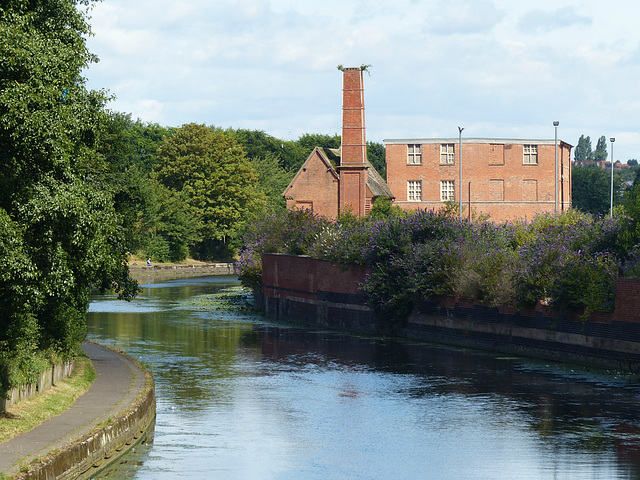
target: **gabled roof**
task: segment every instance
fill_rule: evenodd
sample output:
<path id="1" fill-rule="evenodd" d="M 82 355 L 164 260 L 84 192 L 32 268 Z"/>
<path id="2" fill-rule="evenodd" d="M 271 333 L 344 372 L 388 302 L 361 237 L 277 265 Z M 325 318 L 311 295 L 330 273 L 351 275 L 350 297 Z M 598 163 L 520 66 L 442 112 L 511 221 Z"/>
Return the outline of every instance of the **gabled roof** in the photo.
<path id="1" fill-rule="evenodd" d="M 367 170 L 368 176 L 367 181 L 367 185 L 371 191 L 374 197 L 385 196 L 394 199 L 395 197 L 388 186 L 386 182 L 377 171 L 373 166 L 367 159 Z"/>
<path id="2" fill-rule="evenodd" d="M 337 167 L 338 163 L 335 159 L 339 159 L 339 155 L 335 156 L 335 149 L 327 149 L 319 147 L 315 147 L 313 151 L 309 155 L 294 177 L 284 191 L 283 196 L 292 187 L 298 178 L 306 169 L 307 164 L 316 156 L 326 165 L 328 171 L 337 179 L 339 179 L 339 175 L 337 171 Z"/>
<path id="3" fill-rule="evenodd" d="M 372 193 L 373 197 L 385 196 L 394 199 L 395 197 L 388 186 L 386 182 L 377 171 L 373 165 L 367 159 L 365 164 L 367 168 L 367 185 Z M 341 151 L 338 149 L 330 149 L 330 152 L 335 155 L 338 162 L 341 160 Z"/>
<path id="4" fill-rule="evenodd" d="M 315 155 L 326 165 L 327 169 L 336 179 L 339 179 L 338 169 L 340 164 L 341 156 L 341 151 L 338 149 L 315 147 L 284 191 L 283 195 L 290 189 L 300 175 L 306 171 L 307 165 Z M 395 197 L 388 186 L 386 182 L 368 160 L 366 160 L 367 174 L 367 186 L 374 197 L 385 196 L 394 199 Z"/>

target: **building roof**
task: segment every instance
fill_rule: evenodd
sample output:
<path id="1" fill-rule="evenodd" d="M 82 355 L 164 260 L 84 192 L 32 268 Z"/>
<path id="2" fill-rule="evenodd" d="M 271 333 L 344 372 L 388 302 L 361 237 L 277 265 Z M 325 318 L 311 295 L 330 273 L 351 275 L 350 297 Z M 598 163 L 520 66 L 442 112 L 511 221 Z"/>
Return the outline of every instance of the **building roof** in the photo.
<path id="1" fill-rule="evenodd" d="M 395 197 L 388 186 L 386 182 L 377 171 L 373 165 L 367 159 L 365 164 L 367 168 L 367 185 L 374 197 L 385 196 L 394 199 Z M 328 150 L 334 156 L 339 163 L 341 158 L 341 153 L 340 149 L 323 149 L 326 151 Z"/>
<path id="2" fill-rule="evenodd" d="M 315 153 L 325 164 L 328 170 L 335 178 L 339 178 L 338 168 L 340 163 L 341 155 L 340 149 L 316 147 L 309 156 L 286 188 L 283 195 L 290 189 L 295 182 L 298 176 L 305 170 L 306 165 Z M 385 196 L 394 199 L 395 197 L 388 186 L 386 182 L 368 160 L 366 160 L 367 174 L 367 185 L 374 197 Z"/>
<path id="3" fill-rule="evenodd" d="M 373 165 L 367 160 L 366 164 L 368 168 L 367 170 L 368 176 L 367 181 L 367 185 L 371 191 L 374 197 L 385 196 L 394 199 L 395 197 L 388 186 L 386 182 L 377 171 Z"/>
<path id="4" fill-rule="evenodd" d="M 468 138 L 462 137 L 462 144 L 486 144 L 519 145 L 554 145 L 555 139 L 521 139 L 487 138 Z M 384 144 L 438 144 L 453 143 L 457 144 L 461 141 L 459 137 L 453 138 L 416 138 L 394 139 L 383 139 Z M 559 139 L 558 144 L 564 144 L 573 147 L 573 146 Z"/>

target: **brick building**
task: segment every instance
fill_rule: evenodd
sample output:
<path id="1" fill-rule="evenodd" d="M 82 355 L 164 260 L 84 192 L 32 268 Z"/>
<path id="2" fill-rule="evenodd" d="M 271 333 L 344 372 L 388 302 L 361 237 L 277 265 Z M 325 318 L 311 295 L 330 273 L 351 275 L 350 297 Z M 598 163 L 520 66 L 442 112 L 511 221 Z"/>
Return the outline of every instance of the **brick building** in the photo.
<path id="1" fill-rule="evenodd" d="M 385 182 L 367 159 L 364 112 L 363 68 L 342 68 L 343 83 L 342 133 L 340 150 L 327 149 L 316 147 L 307 159 L 283 193 L 288 209 L 306 209 L 334 219 L 340 212 L 350 210 L 353 214 L 364 215 L 370 211 L 373 201 L 380 196 L 393 198 L 391 191 Z"/>
<path id="2" fill-rule="evenodd" d="M 422 209 L 441 209 L 446 201 L 459 202 L 461 192 L 464 216 L 489 215 L 492 221 L 530 219 L 538 213 L 568 210 L 571 206 L 571 145 L 559 140 L 557 151 L 557 194 L 556 198 L 555 149 L 555 140 L 524 140 L 473 138 L 462 139 L 462 181 L 460 181 L 460 155 L 458 138 L 439 139 L 411 139 L 385 140 L 387 171 L 387 183 L 396 199 L 394 203 L 405 210 Z"/>

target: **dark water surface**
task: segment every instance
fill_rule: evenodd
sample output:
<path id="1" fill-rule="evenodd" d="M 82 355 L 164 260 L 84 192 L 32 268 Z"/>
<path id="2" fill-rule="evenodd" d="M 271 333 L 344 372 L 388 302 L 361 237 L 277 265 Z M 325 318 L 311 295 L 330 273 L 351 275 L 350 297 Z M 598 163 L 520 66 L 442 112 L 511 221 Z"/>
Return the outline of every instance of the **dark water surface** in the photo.
<path id="1" fill-rule="evenodd" d="M 97 478 L 173 479 L 178 478 L 313 480 L 490 479 L 640 479 L 640 388 L 637 377 L 453 348 L 338 333 L 277 323 L 224 302 L 237 297 L 238 283 L 229 277 L 206 277 L 145 285 L 141 296 L 130 304 L 111 297 L 96 297 L 88 315 L 89 338 L 105 344 L 116 345 L 151 368 L 156 380 L 157 414 L 154 444 L 141 446 Z"/>

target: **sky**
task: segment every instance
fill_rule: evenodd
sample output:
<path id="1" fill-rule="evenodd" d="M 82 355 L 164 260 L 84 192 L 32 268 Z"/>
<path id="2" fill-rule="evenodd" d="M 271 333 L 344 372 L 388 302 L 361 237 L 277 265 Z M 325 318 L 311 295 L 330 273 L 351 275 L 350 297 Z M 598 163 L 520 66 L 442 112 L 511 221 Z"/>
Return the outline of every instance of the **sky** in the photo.
<path id="1" fill-rule="evenodd" d="M 599 137 L 605 135 L 610 155 L 610 137 L 615 137 L 614 160 L 640 159 L 640 3 L 636 0 L 399 0 L 113 0 L 101 0 L 89 13 L 94 36 L 88 39 L 88 49 L 101 59 L 84 72 L 89 89 L 106 89 L 114 98 L 107 107 L 146 122 L 175 127 L 193 122 L 225 128 L 260 130 L 279 139 L 294 140 L 306 133 L 337 135 L 341 130 L 342 74 L 336 67 L 370 66 L 364 78 L 367 140 L 382 143 L 385 139 L 458 138 L 458 127 L 464 127 L 463 136 L 481 138 L 555 139 L 554 121 L 559 121 L 558 139 L 575 146 L 581 134 L 590 137 L 594 150 Z"/>

